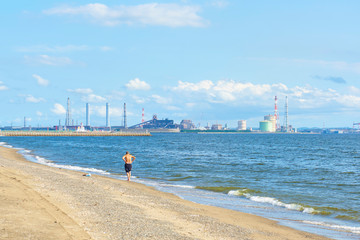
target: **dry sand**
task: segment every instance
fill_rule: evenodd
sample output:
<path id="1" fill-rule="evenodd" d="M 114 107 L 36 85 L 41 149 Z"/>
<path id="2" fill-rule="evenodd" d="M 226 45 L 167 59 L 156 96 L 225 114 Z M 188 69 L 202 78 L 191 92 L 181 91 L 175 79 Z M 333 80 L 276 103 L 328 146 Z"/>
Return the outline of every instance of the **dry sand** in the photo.
<path id="1" fill-rule="evenodd" d="M 292 239 L 328 239 L 323 237 L 282 226 L 273 221 L 253 215 L 215 207 L 198 204 L 181 199 L 174 195 L 158 191 L 152 188 L 141 184 L 108 178 L 100 176 L 83 177 L 83 173 L 50 167 L 30 162 L 25 159 L 13 149 L 0 147 L 0 239 L 132 239 L 207 239 L 267 239 L 271 240 Z"/>

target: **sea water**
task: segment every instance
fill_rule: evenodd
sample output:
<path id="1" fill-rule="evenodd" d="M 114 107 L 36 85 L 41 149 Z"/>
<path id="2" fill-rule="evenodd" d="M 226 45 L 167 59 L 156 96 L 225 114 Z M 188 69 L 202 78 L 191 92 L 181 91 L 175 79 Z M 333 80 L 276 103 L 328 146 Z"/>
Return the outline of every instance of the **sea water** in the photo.
<path id="1" fill-rule="evenodd" d="M 251 213 L 275 220 L 284 225 L 336 239 L 360 239 L 360 135 L 265 134 L 229 134 L 159 133 L 149 137 L 0 137 L 1 145 L 16 148 L 29 160 L 52 166 L 105 175 L 126 180 L 122 158 L 126 150 L 136 156 L 132 172 L 134 181 L 153 186 L 162 191 L 170 192 L 190 201 Z"/>

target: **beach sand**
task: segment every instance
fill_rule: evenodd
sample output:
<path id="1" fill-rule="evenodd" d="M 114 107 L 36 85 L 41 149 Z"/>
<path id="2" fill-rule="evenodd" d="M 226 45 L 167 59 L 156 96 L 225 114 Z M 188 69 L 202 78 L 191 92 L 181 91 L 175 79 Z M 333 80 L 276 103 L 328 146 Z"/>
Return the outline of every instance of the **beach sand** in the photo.
<path id="1" fill-rule="evenodd" d="M 132 239 L 185 239 L 253 239 L 257 240 L 308 239 L 328 239 L 323 237 L 282 226 L 273 221 L 253 215 L 211 206 L 203 205 L 184 200 L 171 194 L 158 191 L 150 187 L 141 184 L 94 175 L 86 177 L 80 172 L 54 168 L 30 162 L 25 159 L 13 149 L 0 147 L 0 239 Z"/>

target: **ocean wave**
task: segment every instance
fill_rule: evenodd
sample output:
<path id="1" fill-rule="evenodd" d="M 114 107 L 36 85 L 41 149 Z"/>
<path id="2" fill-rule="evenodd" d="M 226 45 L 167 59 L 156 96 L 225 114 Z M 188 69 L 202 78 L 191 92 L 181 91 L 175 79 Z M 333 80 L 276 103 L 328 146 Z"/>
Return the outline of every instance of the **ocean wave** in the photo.
<path id="1" fill-rule="evenodd" d="M 109 175 L 111 174 L 103 170 L 94 168 L 90 168 L 82 167 L 78 166 L 68 165 L 57 164 L 52 161 L 39 156 L 34 155 L 30 154 L 32 150 L 22 149 L 20 152 L 27 160 L 35 162 L 52 167 L 60 168 L 65 169 L 77 171 L 88 172 L 101 174 L 105 175 Z"/>
<path id="2" fill-rule="evenodd" d="M 303 223 L 315 225 L 321 226 L 333 229 L 335 229 L 339 230 L 353 233 L 358 234 L 360 234 L 360 227 L 345 226 L 341 225 L 330 224 L 322 222 L 314 221 L 308 221 L 304 220 Z"/>
<path id="3" fill-rule="evenodd" d="M 156 188 L 162 187 L 177 188 L 191 189 L 195 189 L 195 187 L 194 186 L 186 185 L 182 185 L 170 184 L 162 182 L 161 183 L 161 179 L 158 178 L 153 181 L 152 180 L 154 179 L 149 178 L 145 178 L 150 180 L 147 180 L 143 179 L 139 178 L 138 177 L 137 182 L 152 186 Z"/>
<path id="4" fill-rule="evenodd" d="M 265 203 L 272 204 L 272 205 L 286 208 L 290 210 L 294 210 L 310 214 L 321 214 L 321 212 L 311 207 L 307 207 L 300 204 L 294 203 L 289 203 L 291 204 L 284 203 L 279 200 L 275 198 L 270 197 L 254 196 L 249 193 L 249 192 L 253 190 L 245 189 L 242 189 L 238 190 L 232 190 L 228 192 L 228 195 L 238 196 L 242 196 L 247 198 L 252 201 L 261 203 Z"/>
<path id="5" fill-rule="evenodd" d="M 160 186 L 167 187 L 174 187 L 183 188 L 192 189 L 196 188 L 194 186 L 186 185 L 182 185 L 168 184 L 159 184 Z"/>
<path id="6" fill-rule="evenodd" d="M 168 179 L 168 181 L 182 181 L 187 179 L 194 178 L 193 176 L 185 176 L 187 177 L 182 177 L 176 178 Z"/>
<path id="7" fill-rule="evenodd" d="M 226 193 L 236 189 L 238 188 L 230 187 L 222 187 L 224 186 L 214 187 L 200 186 L 196 186 L 196 189 L 200 189 L 205 190 L 216 192 L 221 192 Z"/>
<path id="8" fill-rule="evenodd" d="M 78 166 L 68 165 L 57 164 L 50 160 L 37 156 L 35 156 L 35 158 L 37 161 L 38 162 L 45 165 L 53 167 L 67 169 L 69 170 L 82 171 L 96 173 L 109 175 L 111 173 L 106 172 L 106 171 L 94 168 L 90 168 L 82 167 Z"/>
<path id="9" fill-rule="evenodd" d="M 13 148 L 13 146 L 8 144 L 9 143 L 4 142 L 0 142 L 0 145 L 7 148 Z"/>

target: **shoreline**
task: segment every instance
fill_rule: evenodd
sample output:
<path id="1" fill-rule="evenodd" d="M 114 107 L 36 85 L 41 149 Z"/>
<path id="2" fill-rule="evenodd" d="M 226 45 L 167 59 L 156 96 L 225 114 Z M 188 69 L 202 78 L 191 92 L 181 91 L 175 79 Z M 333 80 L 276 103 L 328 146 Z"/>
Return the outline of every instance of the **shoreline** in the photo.
<path id="1" fill-rule="evenodd" d="M 55 168 L 28 161 L 14 149 L 0 147 L 0 191 L 2 192 L 0 204 L 0 214 L 3 227 L 0 231 L 0 238 L 9 239 L 23 239 L 30 235 L 35 239 L 42 239 L 42 235 L 49 239 L 256 239 L 328 239 L 328 238 L 282 226 L 271 220 L 257 216 L 227 209 L 199 204 L 182 199 L 172 194 L 158 191 L 151 187 L 138 183 L 120 180 L 98 175 L 87 177 L 82 176 L 83 172 Z"/>
<path id="2" fill-rule="evenodd" d="M 0 131 L 0 136 L 11 137 L 66 137 L 88 137 L 101 136 L 99 137 L 106 136 L 151 136 L 151 133 L 147 131 L 120 131 L 116 132 L 106 131 L 83 131 L 85 132 L 77 131 Z"/>

